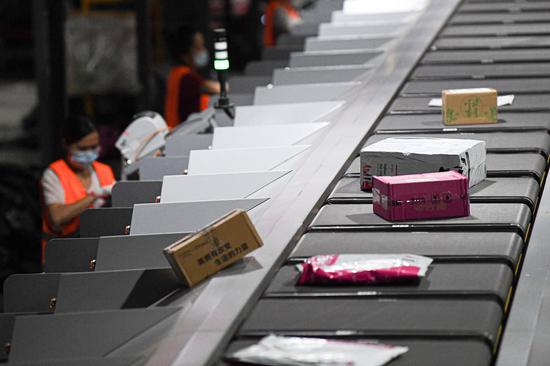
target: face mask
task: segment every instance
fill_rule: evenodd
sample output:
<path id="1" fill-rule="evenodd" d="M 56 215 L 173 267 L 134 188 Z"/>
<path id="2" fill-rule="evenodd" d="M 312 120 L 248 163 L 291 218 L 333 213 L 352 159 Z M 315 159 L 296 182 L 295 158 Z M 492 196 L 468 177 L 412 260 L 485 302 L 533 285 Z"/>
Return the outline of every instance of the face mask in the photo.
<path id="1" fill-rule="evenodd" d="M 97 159 L 99 155 L 99 149 L 92 149 L 94 150 L 90 150 L 80 151 L 81 150 L 72 151 L 70 157 L 71 161 L 80 165 L 87 166 L 89 166 Z"/>
<path id="2" fill-rule="evenodd" d="M 204 50 L 198 53 L 199 54 L 194 55 L 194 60 L 195 64 L 198 68 L 202 68 L 208 65 L 209 59 L 209 55 L 207 51 L 208 50 Z"/>

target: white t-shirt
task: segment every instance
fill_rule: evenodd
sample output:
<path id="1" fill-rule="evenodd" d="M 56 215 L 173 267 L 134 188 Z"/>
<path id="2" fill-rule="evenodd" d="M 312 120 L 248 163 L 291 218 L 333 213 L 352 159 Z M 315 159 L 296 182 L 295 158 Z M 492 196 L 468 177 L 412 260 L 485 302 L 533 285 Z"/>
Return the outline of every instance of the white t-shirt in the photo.
<path id="1" fill-rule="evenodd" d="M 47 205 L 54 204 L 65 204 L 65 192 L 57 175 L 51 168 L 47 168 L 43 174 L 41 181 L 42 190 L 45 204 Z M 92 192 L 97 195 L 103 195 L 105 190 L 101 186 L 96 172 L 92 168 L 91 181 L 90 187 L 87 190 L 87 192 Z M 102 207 L 106 201 L 100 198 L 95 200 L 93 206 L 95 208 Z"/>

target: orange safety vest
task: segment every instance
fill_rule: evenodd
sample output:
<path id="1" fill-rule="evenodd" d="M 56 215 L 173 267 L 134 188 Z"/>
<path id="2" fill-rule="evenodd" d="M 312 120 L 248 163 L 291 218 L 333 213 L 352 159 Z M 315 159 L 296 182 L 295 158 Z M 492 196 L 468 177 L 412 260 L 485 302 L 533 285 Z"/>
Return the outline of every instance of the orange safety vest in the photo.
<path id="1" fill-rule="evenodd" d="M 63 159 L 56 161 L 49 166 L 59 179 L 65 195 L 65 205 L 72 204 L 86 197 L 87 193 L 84 187 L 76 174 Z M 43 233 L 42 248 L 42 262 L 44 262 L 45 256 L 45 248 L 48 238 L 59 237 L 67 237 L 75 233 L 79 228 L 81 218 L 77 217 L 62 227 L 61 231 L 57 231 L 50 226 L 49 217 L 46 206 L 44 207 L 43 214 L 43 220 L 42 229 Z M 115 180 L 112 170 L 109 166 L 96 161 L 92 166 L 97 175 L 99 182 L 102 187 L 107 187 L 113 184 Z"/>
<path id="2" fill-rule="evenodd" d="M 193 71 L 187 66 L 178 66 L 172 68 L 168 77 L 165 101 L 165 119 L 169 127 L 172 128 L 176 126 L 181 122 L 179 110 L 180 106 L 180 87 L 181 79 Z M 208 94 L 201 94 L 199 109 L 202 111 L 208 108 L 210 98 Z"/>
<path id="3" fill-rule="evenodd" d="M 283 7 L 287 12 L 289 17 L 299 19 L 300 15 L 298 11 L 288 2 L 284 1 L 271 1 L 268 5 L 265 12 L 264 19 L 264 30 L 263 39 L 264 47 L 272 47 L 276 45 L 276 37 L 274 23 L 274 18 L 276 10 L 280 7 Z"/>

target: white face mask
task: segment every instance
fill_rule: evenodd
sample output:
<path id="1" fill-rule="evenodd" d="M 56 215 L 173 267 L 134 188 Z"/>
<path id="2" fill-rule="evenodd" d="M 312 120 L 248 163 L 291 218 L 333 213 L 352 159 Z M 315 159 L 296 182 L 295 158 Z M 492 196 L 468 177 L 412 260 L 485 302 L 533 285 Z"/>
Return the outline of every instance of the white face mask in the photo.
<path id="1" fill-rule="evenodd" d="M 204 50 L 193 56 L 195 64 L 198 68 L 202 68 L 207 66 L 209 62 L 209 55 L 207 50 Z"/>

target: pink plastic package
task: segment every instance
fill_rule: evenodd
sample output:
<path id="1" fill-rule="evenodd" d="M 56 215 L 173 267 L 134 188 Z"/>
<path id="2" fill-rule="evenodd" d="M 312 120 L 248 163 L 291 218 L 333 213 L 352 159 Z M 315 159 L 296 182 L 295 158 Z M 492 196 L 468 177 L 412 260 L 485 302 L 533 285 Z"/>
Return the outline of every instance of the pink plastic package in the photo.
<path id="1" fill-rule="evenodd" d="M 463 175 L 454 171 L 445 172 L 394 176 L 376 176 L 373 180 L 373 212 L 389 221 L 397 221 L 442 218 L 469 216 L 470 212 L 468 186 L 468 179 Z"/>
<path id="2" fill-rule="evenodd" d="M 296 285 L 354 284 L 372 285 L 399 282 L 413 281 L 425 276 L 427 270 L 433 259 L 426 257 L 409 254 L 380 254 L 366 255 L 346 254 L 342 255 L 334 254 L 332 255 L 321 255 L 308 258 L 298 267 L 300 274 Z"/>

